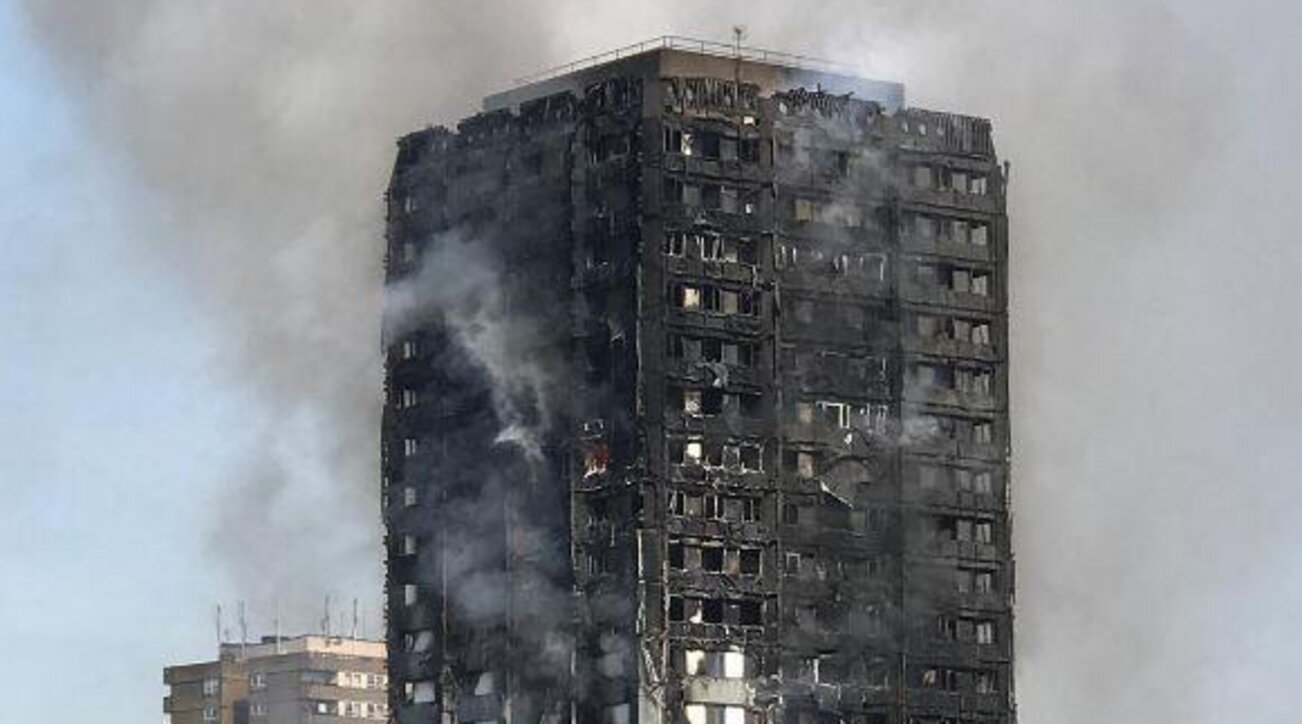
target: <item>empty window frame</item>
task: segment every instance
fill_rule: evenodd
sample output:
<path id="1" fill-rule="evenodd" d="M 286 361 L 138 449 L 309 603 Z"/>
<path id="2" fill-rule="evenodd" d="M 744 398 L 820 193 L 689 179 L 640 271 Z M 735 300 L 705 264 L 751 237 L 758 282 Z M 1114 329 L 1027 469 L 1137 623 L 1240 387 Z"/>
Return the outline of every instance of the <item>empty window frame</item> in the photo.
<path id="1" fill-rule="evenodd" d="M 701 311 L 734 316 L 757 316 L 759 308 L 759 293 L 749 289 L 736 290 L 724 289 L 710 285 L 680 283 L 673 286 L 671 298 L 675 307 L 689 311 Z"/>
<path id="2" fill-rule="evenodd" d="M 993 570 L 974 568 L 960 567 L 955 570 L 955 589 L 962 594 L 988 595 L 995 592 L 995 574 Z"/>

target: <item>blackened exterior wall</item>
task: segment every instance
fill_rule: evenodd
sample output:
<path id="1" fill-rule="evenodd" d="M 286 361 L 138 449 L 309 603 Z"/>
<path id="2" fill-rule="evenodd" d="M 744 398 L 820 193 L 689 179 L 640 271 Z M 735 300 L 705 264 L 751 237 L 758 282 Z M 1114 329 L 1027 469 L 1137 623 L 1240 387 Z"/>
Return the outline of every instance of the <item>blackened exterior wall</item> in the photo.
<path id="1" fill-rule="evenodd" d="M 532 332 L 522 362 L 546 372 L 540 402 L 511 385 L 466 333 L 456 301 L 443 300 L 390 327 L 385 452 L 391 698 L 398 721 L 765 722 L 849 721 L 866 723 L 1012 722 L 1012 570 L 1009 523 L 1006 328 L 1007 238 L 1004 186 L 986 120 L 896 107 L 899 87 L 885 84 L 882 99 L 856 99 L 802 87 L 778 88 L 772 68 L 662 51 L 585 71 L 564 91 L 403 139 L 390 193 L 389 275 L 393 290 L 433 282 L 466 257 L 490 265 L 511 293 L 503 324 Z M 502 439 L 523 412 L 543 434 L 535 451 Z"/>

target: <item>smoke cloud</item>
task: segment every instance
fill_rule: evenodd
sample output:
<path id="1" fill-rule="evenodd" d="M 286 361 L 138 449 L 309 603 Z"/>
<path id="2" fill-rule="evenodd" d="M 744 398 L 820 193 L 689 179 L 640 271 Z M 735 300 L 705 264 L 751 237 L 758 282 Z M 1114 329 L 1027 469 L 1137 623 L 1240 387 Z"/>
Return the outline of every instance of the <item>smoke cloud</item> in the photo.
<path id="1" fill-rule="evenodd" d="M 204 3 L 185 0 L 25 0 L 26 15 L 85 102 L 86 117 L 106 147 L 125 156 L 160 201 L 158 232 L 139 241 L 141 257 L 162 258 L 226 333 L 227 349 L 213 370 L 247 387 L 259 410 L 254 445 L 237 467 L 213 522 L 212 547 L 251 596 L 309 594 L 297 609 L 315 612 L 320 590 L 345 577 L 359 587 L 378 585 L 377 440 L 380 382 L 381 194 L 398 134 L 431 123 L 454 121 L 514 75 L 666 31 L 717 38 L 741 21 L 756 45 L 832 57 L 908 84 L 911 104 L 991 116 L 1001 154 L 1011 160 L 1013 392 L 1019 586 L 1019 696 L 1023 722 L 1284 721 L 1283 673 L 1298 659 L 1265 642 L 1292 623 L 1276 610 L 1297 610 L 1302 572 L 1262 542 L 1298 541 L 1283 513 L 1302 502 L 1280 482 L 1296 471 L 1297 385 L 1284 371 L 1299 350 L 1289 338 L 1300 297 L 1287 272 L 1302 260 L 1284 230 L 1301 226 L 1289 194 L 1298 188 L 1277 158 L 1297 157 L 1296 134 L 1279 120 L 1302 108 L 1266 72 L 1292 73 L 1286 54 L 1258 48 L 1255 33 L 1298 24 L 1264 1 L 1224 11 L 1152 0 L 1063 3 L 913 1 L 878 4 L 832 0 L 814 7 L 773 1 L 550 3 L 294 0 L 271 3 Z M 1273 263 L 1239 250 L 1227 244 L 1245 239 Z"/>

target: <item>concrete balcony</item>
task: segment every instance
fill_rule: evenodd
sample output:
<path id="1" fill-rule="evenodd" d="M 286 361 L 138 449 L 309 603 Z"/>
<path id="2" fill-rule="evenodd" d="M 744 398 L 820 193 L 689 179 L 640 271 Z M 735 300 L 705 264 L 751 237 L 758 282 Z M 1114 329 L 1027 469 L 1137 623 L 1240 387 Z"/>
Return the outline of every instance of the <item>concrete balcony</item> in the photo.
<path id="1" fill-rule="evenodd" d="M 767 325 L 761 315 L 726 314 L 696 310 L 688 310 L 670 307 L 665 320 L 671 325 L 686 326 L 733 335 L 753 336 L 759 334 Z"/>
<path id="2" fill-rule="evenodd" d="M 672 256 L 665 256 L 664 261 L 664 269 L 667 275 L 675 275 L 689 277 L 701 277 L 749 285 L 756 285 L 759 275 L 759 265 L 735 262 L 706 260 Z"/>
<path id="3" fill-rule="evenodd" d="M 773 423 L 765 418 L 749 418 L 725 412 L 713 415 L 695 415 L 672 411 L 666 411 L 663 418 L 666 428 L 671 431 L 714 437 L 731 437 L 750 438 L 764 436 L 771 433 Z"/>
<path id="4" fill-rule="evenodd" d="M 960 358 L 994 362 L 1004 360 L 1002 348 L 994 344 L 980 345 L 965 341 L 939 337 L 925 338 L 912 334 L 903 336 L 902 345 L 905 352 L 949 358 Z"/>
<path id="5" fill-rule="evenodd" d="M 993 261 L 993 247 L 988 243 L 984 245 L 978 245 L 937 238 L 927 238 L 914 235 L 908 235 L 901 240 L 901 245 L 904 251 L 969 261 L 988 262 Z"/>
<path id="6" fill-rule="evenodd" d="M 903 301 L 916 304 L 981 312 L 991 314 L 1003 311 L 1003 304 L 996 294 L 985 296 L 964 292 L 956 292 L 940 286 L 930 286 L 906 281 L 901 287 L 901 297 Z"/>
<path id="7" fill-rule="evenodd" d="M 1002 199 L 991 193 L 984 194 L 968 193 L 952 190 L 911 187 L 906 193 L 907 203 L 956 209 L 971 213 L 992 215 L 1000 212 Z"/>
<path id="8" fill-rule="evenodd" d="M 668 377 L 684 381 L 710 385 L 725 376 L 728 385 L 733 385 L 758 387 L 768 384 L 768 375 L 766 370 L 755 367 L 745 367 L 721 363 L 707 362 L 702 360 L 668 359 L 665 365 L 665 372 Z"/>
<path id="9" fill-rule="evenodd" d="M 853 296 L 868 298 L 888 299 L 892 296 L 891 283 L 887 280 L 879 280 L 870 276 L 827 272 L 790 268 L 777 271 L 776 276 L 786 289 L 821 295 L 833 295 L 838 297 Z"/>
<path id="10" fill-rule="evenodd" d="M 992 394 L 972 393 L 950 388 L 914 383 L 909 383 L 904 387 L 903 396 L 905 401 L 920 404 L 977 411 L 992 412 L 1003 408 L 999 400 Z"/>

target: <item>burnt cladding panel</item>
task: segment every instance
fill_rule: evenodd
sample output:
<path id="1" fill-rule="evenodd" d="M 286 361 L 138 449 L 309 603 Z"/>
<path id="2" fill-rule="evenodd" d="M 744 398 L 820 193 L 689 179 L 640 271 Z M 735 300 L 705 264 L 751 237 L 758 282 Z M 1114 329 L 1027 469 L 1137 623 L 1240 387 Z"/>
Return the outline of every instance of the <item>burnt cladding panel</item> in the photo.
<path id="1" fill-rule="evenodd" d="M 388 543 L 388 606 L 392 704 L 400 720 L 425 720 L 440 708 L 493 714 L 509 697 L 518 711 L 550 707 L 569 686 L 549 647 L 568 622 L 568 517 L 560 443 L 548 435 L 558 393 L 568 384 L 564 362 L 569 344 L 570 180 L 573 98 L 549 98 L 517 113 L 503 112 L 468 118 L 455 133 L 437 130 L 404 140 L 389 194 L 389 288 L 435 301 L 418 309 L 418 319 L 391 320 L 384 441 Z M 482 282 L 460 298 L 447 298 L 428 285 L 448 284 L 459 273 Z"/>

